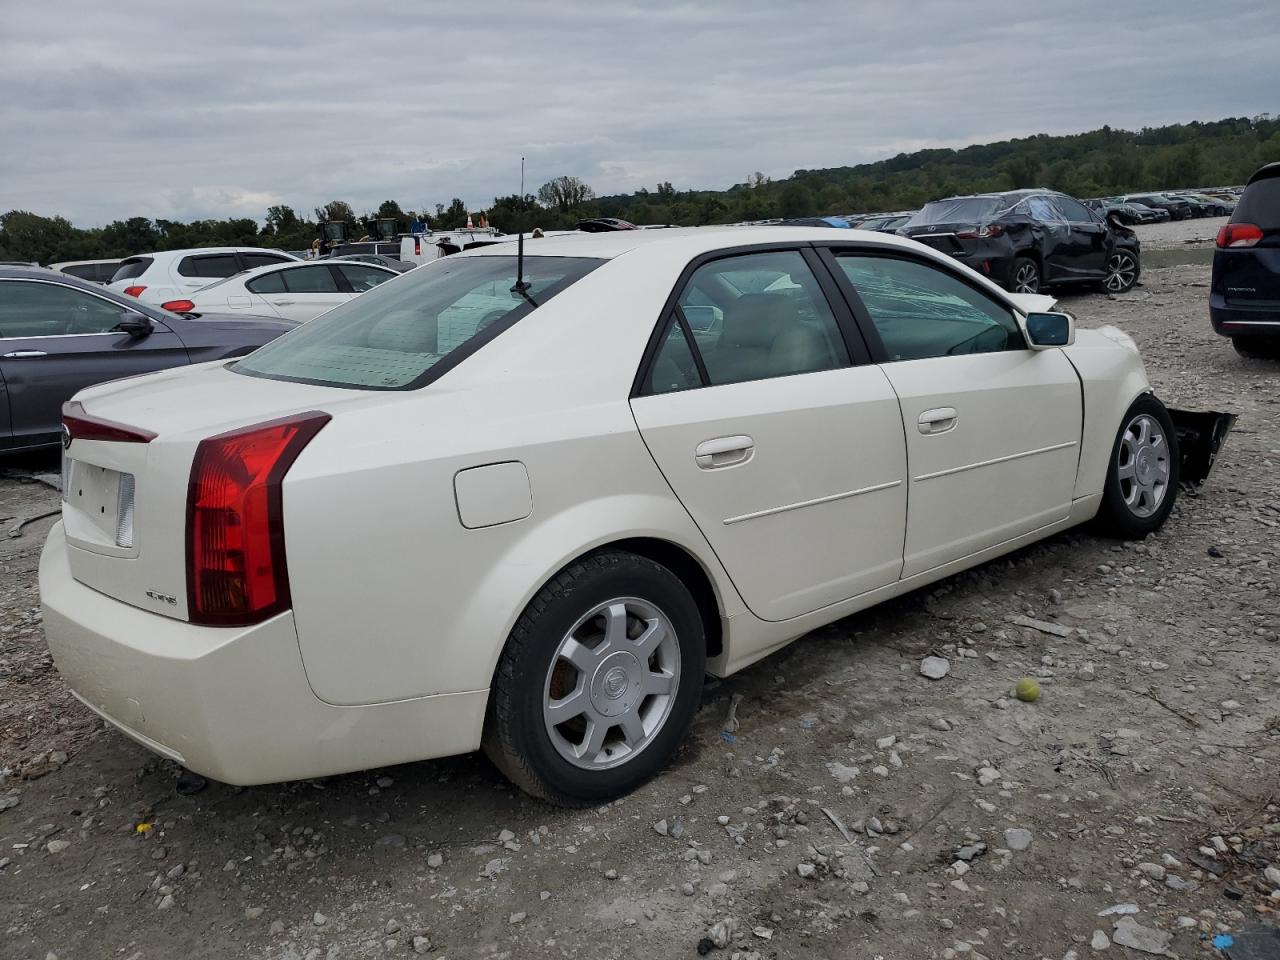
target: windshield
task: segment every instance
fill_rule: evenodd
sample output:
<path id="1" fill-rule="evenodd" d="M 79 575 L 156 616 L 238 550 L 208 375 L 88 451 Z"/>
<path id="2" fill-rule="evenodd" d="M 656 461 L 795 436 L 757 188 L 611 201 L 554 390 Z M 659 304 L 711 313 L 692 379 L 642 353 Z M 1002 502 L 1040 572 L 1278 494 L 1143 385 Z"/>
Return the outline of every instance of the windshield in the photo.
<path id="1" fill-rule="evenodd" d="M 927 225 L 949 223 L 981 223 L 993 218 L 1008 207 L 1008 203 L 1001 197 L 989 197 L 984 196 L 952 199 L 930 202 L 912 216 L 905 226 Z"/>
<path id="2" fill-rule="evenodd" d="M 512 290 L 516 280 L 516 256 L 449 257 L 395 278 L 281 337 L 236 363 L 231 369 L 248 375 L 342 387 L 389 390 L 410 389 L 426 384 L 603 262 L 594 258 L 524 257 L 525 297 Z"/>

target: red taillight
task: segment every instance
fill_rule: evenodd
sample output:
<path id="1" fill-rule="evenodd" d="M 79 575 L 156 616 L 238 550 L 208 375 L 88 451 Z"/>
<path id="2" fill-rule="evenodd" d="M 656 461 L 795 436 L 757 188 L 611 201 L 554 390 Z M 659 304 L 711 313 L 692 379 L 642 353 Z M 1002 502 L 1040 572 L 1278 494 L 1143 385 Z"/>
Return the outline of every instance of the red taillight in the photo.
<path id="1" fill-rule="evenodd" d="M 1245 248 L 1255 246 L 1263 237 L 1263 232 L 1260 227 L 1253 224 L 1243 223 L 1228 223 L 1221 228 L 1216 239 L 1216 247 L 1221 248 Z"/>
<path id="2" fill-rule="evenodd" d="M 140 297 L 142 293 L 146 289 L 146 285 L 132 285 L 125 288 L 123 292 L 129 296 L 136 297 Z"/>
<path id="3" fill-rule="evenodd" d="M 202 441 L 197 448 L 190 477 L 187 516 L 187 559 L 188 611 L 190 622 L 215 625 L 245 625 L 259 622 L 290 607 L 289 587 L 285 556 L 281 485 L 285 474 L 308 443 L 331 418 L 327 413 L 309 412 L 225 433 Z"/>
<path id="4" fill-rule="evenodd" d="M 421 256 L 421 238 L 415 235 L 414 240 L 414 253 L 415 257 Z"/>
<path id="5" fill-rule="evenodd" d="M 195 308 L 195 304 L 188 299 L 179 299 L 165 302 L 161 305 L 163 309 L 176 313 L 188 313 L 193 312 Z"/>
<path id="6" fill-rule="evenodd" d="M 976 230 L 959 232 L 955 235 L 960 239 L 985 239 L 1002 235 L 1005 229 L 1002 226 L 995 224 L 979 226 Z"/>
<path id="7" fill-rule="evenodd" d="M 148 443 L 158 435 L 151 431 L 92 416 L 86 413 L 81 403 L 77 401 L 70 401 L 63 404 L 62 411 L 62 420 L 67 442 L 77 439 L 92 440 L 126 443 Z"/>

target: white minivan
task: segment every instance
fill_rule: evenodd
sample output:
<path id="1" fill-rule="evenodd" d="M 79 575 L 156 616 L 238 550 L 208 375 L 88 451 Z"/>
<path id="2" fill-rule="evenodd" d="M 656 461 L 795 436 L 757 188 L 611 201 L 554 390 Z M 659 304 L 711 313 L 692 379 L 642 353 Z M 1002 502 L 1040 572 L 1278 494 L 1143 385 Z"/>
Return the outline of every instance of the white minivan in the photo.
<path id="1" fill-rule="evenodd" d="M 279 250 L 249 247 L 211 247 L 154 252 L 124 259 L 108 284 L 109 288 L 155 305 L 185 296 L 217 280 L 226 278 L 246 270 L 271 264 L 298 261 L 297 257 Z"/>

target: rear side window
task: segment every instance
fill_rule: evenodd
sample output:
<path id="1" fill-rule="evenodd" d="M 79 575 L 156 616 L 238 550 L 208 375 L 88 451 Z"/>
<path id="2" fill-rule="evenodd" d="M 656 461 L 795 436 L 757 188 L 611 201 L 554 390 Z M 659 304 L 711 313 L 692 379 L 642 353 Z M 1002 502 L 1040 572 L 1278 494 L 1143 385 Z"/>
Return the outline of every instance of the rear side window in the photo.
<path id="1" fill-rule="evenodd" d="M 153 258 L 142 256 L 124 259 L 112 276 L 111 282 L 134 279 L 142 275 L 153 262 Z"/>
<path id="2" fill-rule="evenodd" d="M 273 275 L 282 278 L 289 293 L 333 293 L 338 291 L 337 283 L 328 266 L 318 264 L 279 272 Z"/>
<path id="3" fill-rule="evenodd" d="M 241 253 L 240 256 L 246 269 L 252 269 L 258 267 L 287 262 L 293 262 L 288 258 L 278 255 L 266 253 Z"/>
<path id="4" fill-rule="evenodd" d="M 836 259 L 856 291 L 880 337 L 889 361 L 907 360 L 1025 349 L 1025 342 L 1017 322 L 1011 311 L 943 270 L 911 260 L 867 255 L 841 254 Z"/>
<path id="5" fill-rule="evenodd" d="M 182 259 L 178 266 L 177 271 L 180 275 L 190 277 L 219 279 L 229 277 L 241 271 L 241 267 L 235 254 L 214 254 L 212 255 L 189 256 Z"/>
<path id="6" fill-rule="evenodd" d="M 82 264 L 63 267 L 60 272 L 82 279 L 93 281 L 98 280 L 98 265 L 92 264 Z"/>
<path id="7" fill-rule="evenodd" d="M 256 294 L 273 294 L 286 292 L 283 276 L 283 271 L 274 271 L 252 279 L 246 285 L 246 290 Z"/>
<path id="8" fill-rule="evenodd" d="M 1231 223 L 1251 223 L 1266 229 L 1280 228 L 1280 176 L 1274 176 L 1269 178 L 1257 180 L 1246 187 L 1230 219 Z"/>
<path id="9" fill-rule="evenodd" d="M 473 256 L 444 259 L 404 275 L 396 284 L 384 284 L 291 331 L 237 363 L 231 368 L 246 375 L 341 387 L 389 390 L 416 388 L 430 382 L 603 262 L 594 258 L 524 257 L 525 294 L 513 290 L 516 280 L 516 256 Z"/>
<path id="10" fill-rule="evenodd" d="M 350 284 L 353 290 L 358 293 L 367 291 L 393 277 L 393 274 L 386 271 L 355 263 L 343 263 L 334 265 L 343 275 Z"/>

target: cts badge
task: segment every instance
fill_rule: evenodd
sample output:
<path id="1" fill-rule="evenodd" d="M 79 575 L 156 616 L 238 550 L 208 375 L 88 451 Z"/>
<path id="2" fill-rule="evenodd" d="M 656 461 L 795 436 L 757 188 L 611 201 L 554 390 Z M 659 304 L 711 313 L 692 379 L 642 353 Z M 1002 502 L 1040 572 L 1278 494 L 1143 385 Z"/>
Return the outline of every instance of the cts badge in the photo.
<path id="1" fill-rule="evenodd" d="M 170 605 L 176 605 L 177 601 L 176 596 L 166 594 L 152 590 L 146 590 L 145 595 L 150 599 Z"/>

